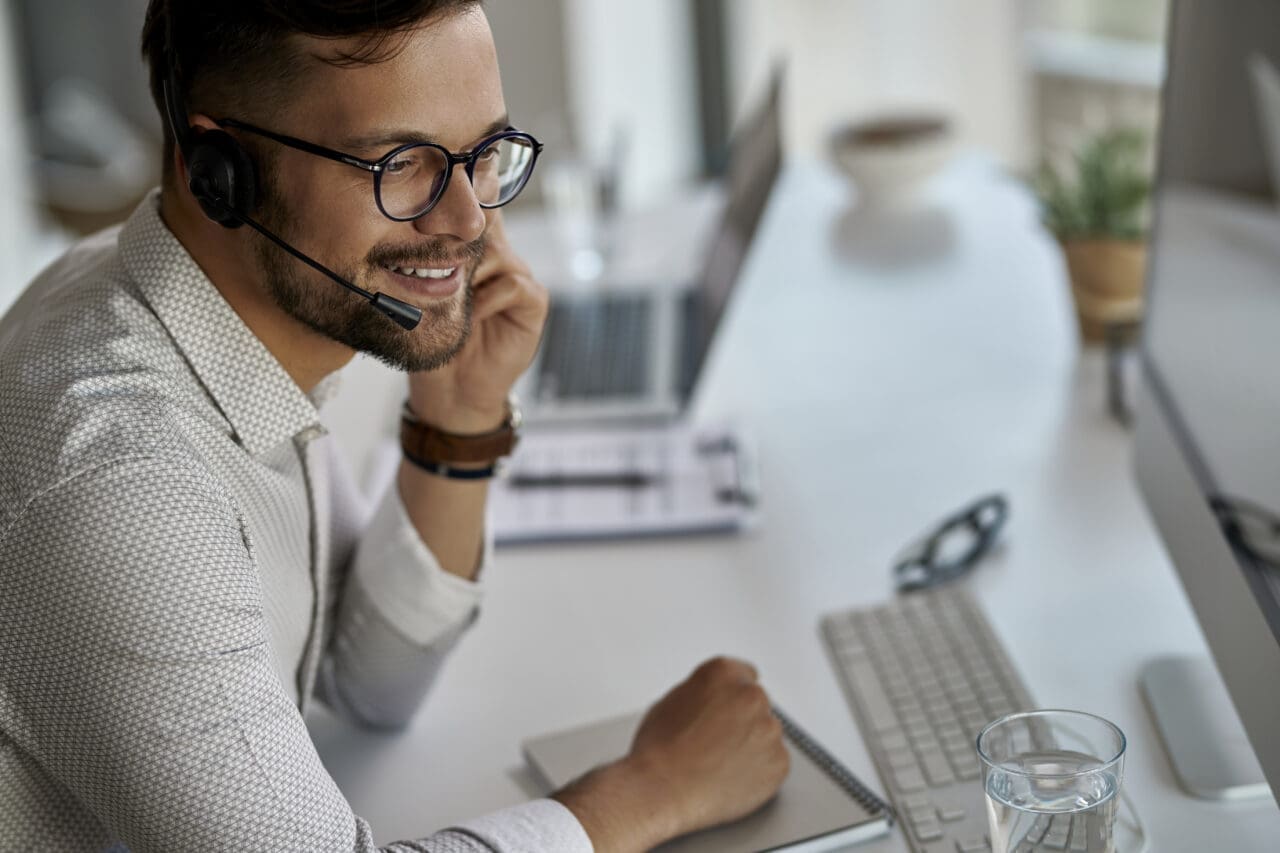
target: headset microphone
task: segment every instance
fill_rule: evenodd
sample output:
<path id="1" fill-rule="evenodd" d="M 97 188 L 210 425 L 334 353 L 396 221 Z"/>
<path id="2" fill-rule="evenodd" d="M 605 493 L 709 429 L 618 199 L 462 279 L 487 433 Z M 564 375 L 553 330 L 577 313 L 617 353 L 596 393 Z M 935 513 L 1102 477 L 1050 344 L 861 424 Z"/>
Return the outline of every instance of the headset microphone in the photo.
<path id="1" fill-rule="evenodd" d="M 252 161 L 245 150 L 233 137 L 221 130 L 208 130 L 193 134 L 178 92 L 176 75 L 172 66 L 162 84 L 167 116 L 176 141 L 188 165 L 190 190 L 207 217 L 225 227 L 234 229 L 245 223 L 292 256 L 344 287 L 368 300 L 369 304 L 406 330 L 414 330 L 421 320 L 421 309 L 381 293 L 370 293 L 343 278 L 289 244 L 250 217 L 246 212 L 253 209 L 256 199 L 256 175 Z"/>
<path id="2" fill-rule="evenodd" d="M 413 330 L 421 320 L 422 310 L 416 307 L 380 292 L 372 293 L 348 281 L 321 264 L 290 245 L 278 236 L 253 219 L 228 206 L 224 205 L 229 214 L 258 232 L 295 258 L 339 284 L 368 300 L 372 306 L 391 319 L 406 330 Z"/>

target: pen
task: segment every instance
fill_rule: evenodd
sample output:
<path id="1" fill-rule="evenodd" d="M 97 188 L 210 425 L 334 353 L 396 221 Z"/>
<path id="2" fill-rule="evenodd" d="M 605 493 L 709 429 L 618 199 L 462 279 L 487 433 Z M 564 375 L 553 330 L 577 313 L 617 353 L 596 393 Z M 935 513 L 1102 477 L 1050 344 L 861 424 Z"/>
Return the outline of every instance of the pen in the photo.
<path id="1" fill-rule="evenodd" d="M 660 483 L 661 477 L 641 471 L 618 471 L 616 472 L 598 472 L 529 474 L 515 473 L 507 478 L 508 485 L 518 489 L 541 488 L 612 488 L 631 489 L 648 487 Z"/>

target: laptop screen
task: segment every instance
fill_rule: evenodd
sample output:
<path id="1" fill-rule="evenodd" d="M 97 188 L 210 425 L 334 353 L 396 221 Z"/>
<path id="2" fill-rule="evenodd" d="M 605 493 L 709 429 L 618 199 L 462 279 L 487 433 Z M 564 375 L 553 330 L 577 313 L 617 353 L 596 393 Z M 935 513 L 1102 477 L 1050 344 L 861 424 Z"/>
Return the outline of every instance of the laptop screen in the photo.
<path id="1" fill-rule="evenodd" d="M 725 209 L 716 233 L 710 244 L 699 284 L 691 294 L 693 302 L 686 316 L 689 325 L 685 332 L 686 351 L 682 354 L 679 393 L 683 399 L 691 394 L 715 331 L 724 312 L 767 204 L 773 186 L 781 170 L 782 152 L 780 106 L 782 72 L 774 70 L 766 98 L 757 112 L 746 119 L 732 140 L 726 183 L 727 196 Z"/>

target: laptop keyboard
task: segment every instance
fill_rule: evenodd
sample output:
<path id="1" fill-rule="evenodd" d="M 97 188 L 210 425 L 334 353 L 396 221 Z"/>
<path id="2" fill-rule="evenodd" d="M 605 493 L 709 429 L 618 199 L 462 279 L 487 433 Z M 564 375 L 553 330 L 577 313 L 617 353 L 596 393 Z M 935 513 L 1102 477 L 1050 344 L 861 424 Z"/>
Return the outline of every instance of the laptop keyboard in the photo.
<path id="1" fill-rule="evenodd" d="M 990 850 L 980 766 L 975 747 L 976 736 L 988 722 L 1010 712 L 1033 708 L 1027 689 L 986 619 L 969 596 L 957 587 L 902 595 L 888 605 L 833 614 L 822 619 L 822 631 L 857 717 L 860 730 L 901 819 L 913 851 L 924 853 Z M 1068 819 L 1045 827 L 1041 850 L 1077 850 L 1084 834 L 1072 832 Z"/>
<path id="2" fill-rule="evenodd" d="M 553 302 L 546 327 L 538 379 L 538 396 L 569 400 L 641 395 L 650 388 L 650 352 L 653 330 L 653 303 L 648 294 Z"/>

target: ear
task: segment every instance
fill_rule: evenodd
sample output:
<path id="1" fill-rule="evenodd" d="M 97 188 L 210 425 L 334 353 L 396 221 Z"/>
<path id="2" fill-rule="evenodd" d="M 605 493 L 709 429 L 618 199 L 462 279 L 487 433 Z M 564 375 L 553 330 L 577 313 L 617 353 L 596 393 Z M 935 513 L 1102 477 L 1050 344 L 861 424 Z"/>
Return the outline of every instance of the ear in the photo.
<path id="1" fill-rule="evenodd" d="M 243 147 L 231 136 L 206 115 L 197 114 L 190 117 L 192 136 L 188 153 L 188 187 L 208 218 L 228 228 L 238 228 L 241 224 L 241 217 L 250 213 L 256 205 L 256 175 L 253 162 Z"/>
<path id="2" fill-rule="evenodd" d="M 195 137 L 205 132 L 219 128 L 212 118 L 204 114 L 195 114 L 188 116 L 191 137 Z M 178 176 L 182 184 L 186 184 L 189 166 L 186 153 L 182 151 L 182 146 L 174 144 L 174 174 Z"/>
<path id="3" fill-rule="evenodd" d="M 219 129 L 217 124 L 210 116 L 200 113 L 189 115 L 189 120 L 190 124 L 196 133 Z"/>

